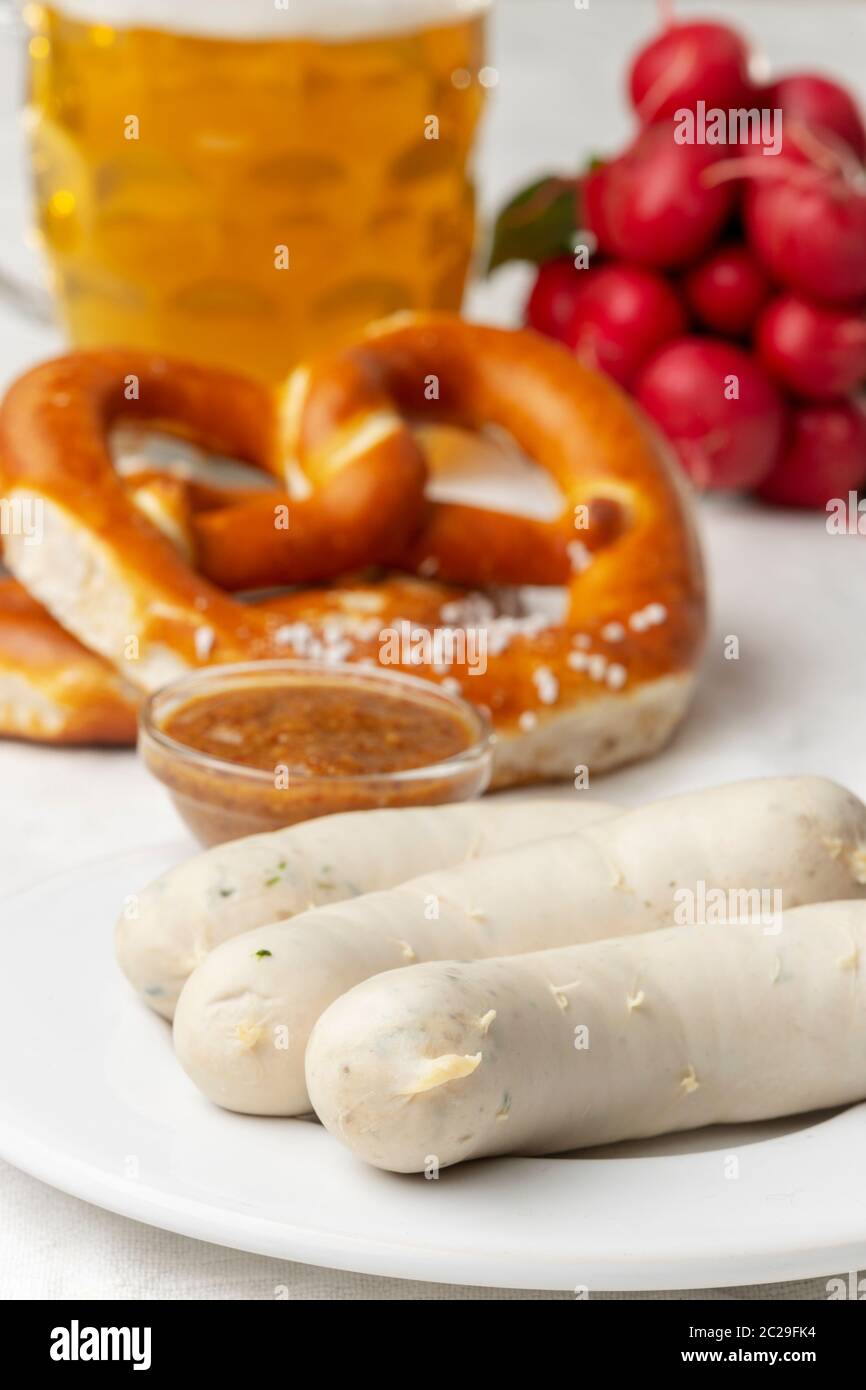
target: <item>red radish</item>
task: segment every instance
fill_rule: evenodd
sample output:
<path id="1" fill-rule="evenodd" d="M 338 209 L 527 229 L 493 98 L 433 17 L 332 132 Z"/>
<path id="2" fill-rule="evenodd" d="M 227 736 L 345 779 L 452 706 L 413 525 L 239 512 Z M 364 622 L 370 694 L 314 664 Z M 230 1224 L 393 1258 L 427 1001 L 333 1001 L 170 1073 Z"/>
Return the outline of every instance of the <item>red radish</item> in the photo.
<path id="1" fill-rule="evenodd" d="M 684 284 L 687 299 L 704 326 L 719 333 L 741 337 L 751 330 L 760 311 L 772 294 L 772 287 L 767 275 L 748 248 L 739 244 L 721 247 L 687 273 Z"/>
<path id="2" fill-rule="evenodd" d="M 749 104 L 748 49 L 743 39 L 727 25 L 709 22 L 673 23 L 640 51 L 633 63 L 629 77 L 630 97 L 641 122 L 646 125 L 672 116 L 681 108 L 694 108 L 698 100 L 705 100 L 707 107 L 734 108 Z"/>
<path id="3" fill-rule="evenodd" d="M 686 331 L 687 319 L 681 300 L 669 282 L 654 272 L 635 266 L 618 264 L 603 266 L 586 274 L 563 340 L 585 364 L 605 372 L 625 388 L 630 387 L 638 369 L 660 345 Z"/>
<path id="4" fill-rule="evenodd" d="M 751 488 L 757 485 L 775 463 L 784 435 L 785 411 L 781 397 L 758 362 L 741 349 L 719 339 L 686 337 L 663 346 L 640 372 L 636 386 L 636 398 L 673 443 L 683 465 L 698 486 L 725 489 Z"/>
<path id="5" fill-rule="evenodd" d="M 843 140 L 862 162 L 866 157 L 866 125 L 856 102 L 850 93 L 839 84 L 820 75 L 801 73 L 780 79 L 766 91 L 764 99 L 767 106 L 782 111 L 784 121 L 801 123 L 820 132 L 827 132 Z"/>
<path id="6" fill-rule="evenodd" d="M 716 238 L 730 215 L 736 196 L 731 181 L 708 187 L 703 179 L 706 171 L 723 157 L 724 147 L 675 143 L 672 123 L 661 123 L 644 129 L 624 154 L 592 172 L 585 182 L 580 212 L 596 237 L 602 252 L 654 268 L 680 267 L 698 258 Z"/>
<path id="7" fill-rule="evenodd" d="M 866 379 L 866 316 L 862 309 L 846 310 L 818 306 L 794 294 L 784 294 L 772 301 L 760 318 L 756 332 L 756 344 L 761 359 L 767 369 L 782 385 L 808 399 L 825 400 L 851 393 Z"/>
<path id="8" fill-rule="evenodd" d="M 573 316 L 576 301 L 590 272 L 586 270 L 577 270 L 570 255 L 554 259 L 540 266 L 525 310 L 525 321 L 531 327 L 546 336 L 563 341 L 565 332 Z"/>
<path id="9" fill-rule="evenodd" d="M 610 233 L 605 219 L 603 206 L 609 181 L 606 175 L 606 170 L 610 161 L 597 163 L 584 174 L 579 183 L 576 201 L 576 222 L 579 227 L 585 227 L 590 230 L 599 244 L 603 241 L 610 242 Z"/>
<path id="10" fill-rule="evenodd" d="M 760 162 L 772 166 L 768 171 L 757 170 L 746 191 L 744 203 L 745 223 L 750 243 L 772 277 L 789 288 L 822 302 L 849 303 L 866 297 L 866 187 L 839 174 L 828 174 L 812 164 L 791 166 L 785 155 L 785 166 L 769 159 Z"/>
<path id="11" fill-rule="evenodd" d="M 812 190 L 823 181 L 840 182 L 855 194 L 863 183 L 863 171 L 848 147 L 834 136 L 818 132 L 804 125 L 790 122 L 784 126 L 779 151 L 776 155 L 765 154 L 767 143 L 761 138 L 756 145 L 749 143 L 729 144 L 728 151 L 731 157 L 722 159 L 703 172 L 702 181 L 709 186 L 734 182 L 741 194 L 756 186 L 790 184 L 797 190 Z"/>
<path id="12" fill-rule="evenodd" d="M 789 506 L 823 508 L 833 498 L 847 499 L 849 491 L 856 490 L 866 482 L 866 419 L 861 408 L 851 400 L 831 403 L 807 405 L 793 411 L 788 440 L 776 464 L 758 488 L 759 495 L 769 501 Z"/>
<path id="13" fill-rule="evenodd" d="M 730 143 L 732 153 L 740 156 L 744 162 L 728 171 L 717 166 L 709 178 L 711 182 L 722 176 L 732 177 L 753 175 L 759 179 L 789 176 L 798 181 L 806 179 L 804 173 L 791 166 L 805 166 L 809 169 L 844 177 L 860 175 L 860 164 L 850 148 L 834 134 L 791 119 L 779 121 L 773 116 L 768 128 L 763 120 L 757 132 L 751 123 L 742 131 L 739 126 L 736 133 L 745 137 Z M 768 108 L 770 97 L 756 97 L 756 109 Z"/>

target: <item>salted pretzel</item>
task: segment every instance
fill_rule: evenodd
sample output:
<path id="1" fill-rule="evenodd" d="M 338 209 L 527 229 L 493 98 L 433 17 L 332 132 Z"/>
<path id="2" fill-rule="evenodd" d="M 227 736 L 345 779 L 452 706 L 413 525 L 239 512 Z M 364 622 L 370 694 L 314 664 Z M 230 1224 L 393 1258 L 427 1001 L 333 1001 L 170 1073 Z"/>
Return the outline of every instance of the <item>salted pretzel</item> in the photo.
<path id="1" fill-rule="evenodd" d="M 140 687 L 150 688 L 189 665 L 275 654 L 377 660 L 454 685 L 491 711 L 498 734 L 496 782 L 500 785 L 615 765 L 660 747 L 679 720 L 689 697 L 704 624 L 703 578 L 687 500 L 661 443 L 623 394 L 557 346 L 531 334 L 471 326 L 450 315 L 408 315 L 386 322 L 346 350 L 295 374 L 276 405 L 239 378 L 126 352 L 74 355 L 31 371 L 11 388 L 0 411 L 0 467 L 5 494 L 42 503 L 45 543 L 35 547 L 7 537 L 7 564 L 63 625 Z M 272 495 L 250 496 L 234 507 L 193 508 L 191 528 L 199 567 L 229 587 L 279 578 L 309 583 L 374 559 L 389 567 L 381 579 L 291 593 L 265 609 L 239 603 L 191 567 L 134 503 L 113 469 L 104 438 L 108 423 L 131 414 L 179 431 L 196 442 L 257 464 L 282 482 L 290 459 L 300 465 L 310 495 L 292 506 L 289 532 L 274 530 Z M 422 498 L 424 462 L 412 429 L 418 420 L 477 428 L 494 422 L 552 476 L 564 497 L 562 515 L 551 524 Z M 489 596 L 455 587 L 493 581 L 564 585 L 560 612 L 496 611 Z M 130 374 L 140 379 L 140 405 L 130 413 L 121 387 Z M 344 534 L 347 516 L 367 518 L 362 538 Z M 437 578 L 398 580 L 399 567 Z M 477 639 L 472 653 L 459 634 Z"/>
<path id="2" fill-rule="evenodd" d="M 550 378 L 550 356 L 541 337 L 479 328 L 452 316 L 394 315 L 347 349 L 295 370 L 281 395 L 279 436 L 284 458 L 302 459 L 308 487 L 319 489 L 331 483 L 347 448 L 355 449 L 376 431 L 387 429 L 392 442 L 399 436 L 407 453 L 412 449 L 413 424 L 452 424 L 474 432 L 494 423 L 551 475 L 563 492 L 564 508 L 558 521 L 549 522 L 453 503 L 426 501 L 417 527 L 395 531 L 377 557 L 381 563 L 458 584 L 566 584 L 587 553 L 608 544 L 625 519 L 622 508 L 612 495 L 594 496 L 592 478 L 597 462 L 592 451 L 580 467 L 557 436 L 557 378 Z M 296 582 L 298 571 L 274 534 L 272 498 L 258 494 L 248 500 L 239 532 L 237 510 L 212 510 L 195 520 L 199 568 L 226 589 L 245 589 Z M 348 428 L 344 443 L 322 449 L 317 447 L 335 410 L 350 415 L 345 386 L 357 379 L 377 382 L 388 408 Z M 576 532 L 574 509 L 578 499 L 587 509 Z"/>
<path id="3" fill-rule="evenodd" d="M 267 389 L 232 374 L 131 350 L 74 353 L 38 366 L 12 384 L 0 410 L 0 481 L 11 505 L 37 507 L 45 542 L 37 545 L 14 532 L 6 537 L 5 560 L 32 594 L 73 634 L 124 671 L 130 682 L 148 689 L 190 664 L 273 653 L 270 622 L 235 603 L 201 577 L 155 523 L 154 509 L 136 507 L 133 488 L 114 471 L 107 436 L 114 421 L 136 419 L 179 431 L 199 444 L 252 462 L 286 486 L 279 416 Z M 283 582 L 313 582 L 377 560 L 395 537 L 411 533 L 422 504 L 425 465 L 419 446 L 389 413 L 380 388 L 347 362 L 335 383 L 331 409 L 306 431 L 300 465 L 308 463 L 319 484 L 310 498 L 292 501 L 283 491 L 268 496 L 269 522 L 256 544 L 280 550 Z M 251 497 L 220 509 L 227 545 L 242 544 L 250 525 Z M 288 530 L 275 526 L 275 508 L 290 507 Z M 328 448 L 327 477 L 315 455 Z M 192 544 L 200 543 L 192 517 Z"/>
<path id="4" fill-rule="evenodd" d="M 125 690 L 118 674 L 107 662 L 92 653 L 70 636 L 12 578 L 0 578 L 0 733 L 4 735 L 67 744 L 132 744 L 136 735 L 136 702 L 131 692 Z"/>

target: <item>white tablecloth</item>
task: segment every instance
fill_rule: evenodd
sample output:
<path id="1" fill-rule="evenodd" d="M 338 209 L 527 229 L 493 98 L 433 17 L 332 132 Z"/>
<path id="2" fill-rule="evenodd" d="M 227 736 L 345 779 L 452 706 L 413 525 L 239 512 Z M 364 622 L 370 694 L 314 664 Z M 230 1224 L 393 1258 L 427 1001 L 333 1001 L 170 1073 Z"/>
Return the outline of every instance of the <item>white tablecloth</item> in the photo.
<path id="1" fill-rule="evenodd" d="M 626 803 L 745 775 L 802 771 L 837 777 L 866 797 L 866 746 L 862 738 L 863 692 L 866 686 L 865 540 L 828 535 L 822 516 L 790 516 L 740 503 L 713 501 L 703 510 L 714 617 L 703 682 L 692 716 L 674 746 L 656 761 L 617 773 L 604 781 L 604 796 Z M 209 1246 L 104 1213 L 0 1164 L 0 1297 L 269 1298 L 280 1296 L 315 1299 L 466 1298 L 541 1298 L 547 1295 L 437 1287 L 320 1270 Z M 495 29 L 493 61 L 501 76 L 484 137 L 481 168 L 483 202 L 489 208 L 539 168 L 572 167 L 578 155 L 621 142 L 629 123 L 619 98 L 624 56 L 654 23 L 654 5 L 633 0 L 592 0 L 586 12 L 565 0 L 503 0 Z M 8 744 L 0 746 L 0 891 L 4 895 L 79 861 L 183 835 L 160 787 L 148 778 L 131 753 L 61 752 Z M 813 4 L 766 0 L 724 5 L 713 6 L 743 20 L 780 65 L 822 66 L 862 86 L 866 15 L 855 3 L 823 1 L 819 16 Z M 24 202 L 17 167 L 17 138 L 7 121 L 0 132 L 3 178 L 0 188 L 0 262 L 31 270 L 31 256 L 19 244 Z M 52 335 L 0 318 L 0 379 L 5 380 L 56 345 Z M 518 267 L 473 294 L 473 312 L 500 321 L 512 320 L 525 277 Z M 752 1291 L 774 1298 L 823 1298 L 825 1280 Z M 12 90 L 13 53 L 0 51 L 0 92 Z M 723 659 L 724 641 L 731 634 L 739 639 L 739 660 Z M 708 1297 L 742 1297 L 746 1291 L 729 1289 Z"/>

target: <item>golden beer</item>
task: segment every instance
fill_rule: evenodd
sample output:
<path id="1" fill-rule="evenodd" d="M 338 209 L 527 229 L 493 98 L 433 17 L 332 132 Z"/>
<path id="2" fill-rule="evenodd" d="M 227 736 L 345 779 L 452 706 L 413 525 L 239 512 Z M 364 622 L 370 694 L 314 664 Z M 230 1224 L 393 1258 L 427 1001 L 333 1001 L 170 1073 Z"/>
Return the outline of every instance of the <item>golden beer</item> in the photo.
<path id="1" fill-rule="evenodd" d="M 272 381 L 304 355 L 339 343 L 366 323 L 398 309 L 458 309 L 474 240 L 474 193 L 468 164 L 483 98 L 481 71 L 485 0 L 209 0 L 61 0 L 49 6 L 29 5 L 31 71 L 29 117 L 39 227 L 51 264 L 55 289 L 72 341 L 81 346 L 129 343 L 241 369 Z"/>

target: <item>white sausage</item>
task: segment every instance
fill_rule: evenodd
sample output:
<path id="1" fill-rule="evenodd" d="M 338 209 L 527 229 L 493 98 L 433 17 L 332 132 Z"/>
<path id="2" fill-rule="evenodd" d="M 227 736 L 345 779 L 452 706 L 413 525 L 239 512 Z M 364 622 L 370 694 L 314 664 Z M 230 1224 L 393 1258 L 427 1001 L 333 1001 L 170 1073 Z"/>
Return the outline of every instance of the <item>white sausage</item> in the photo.
<path id="1" fill-rule="evenodd" d="M 342 813 L 213 847 L 168 872 L 137 894 L 117 922 L 115 944 L 120 968 L 148 1005 L 171 1019 L 180 989 L 195 966 L 219 943 L 262 924 L 286 919 L 309 909 L 387 887 L 433 869 L 448 866 L 587 824 L 617 809 L 580 794 L 568 800 L 501 797 L 444 806 Z"/>
<path id="2" fill-rule="evenodd" d="M 312 1103 L 323 1124 L 359 1157 L 386 1170 L 413 1172 L 484 1155 L 549 1153 L 713 1124 L 758 1120 L 866 1099 L 866 904 L 863 900 L 806 906 L 785 914 L 781 935 L 768 936 L 760 926 L 676 927 L 642 936 L 477 963 L 433 963 L 376 977 L 348 992 L 321 1016 L 308 1043 L 307 1076 Z"/>
<path id="3" fill-rule="evenodd" d="M 178 1003 L 174 1032 L 177 1057 L 196 1085 L 215 1103 L 246 1113 L 291 1115 L 309 1109 L 303 1069 L 304 1047 L 316 1019 L 333 1000 L 369 976 L 419 961 L 482 958 L 532 951 L 670 926 L 675 920 L 676 893 L 681 887 L 695 893 L 698 914 L 697 879 L 719 890 L 781 889 L 785 908 L 809 901 L 855 897 L 866 892 L 866 807 L 848 791 L 822 778 L 771 778 L 727 786 L 651 804 L 563 836 L 418 879 L 394 888 L 247 933 L 217 948 L 193 973 Z"/>

